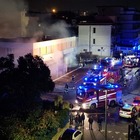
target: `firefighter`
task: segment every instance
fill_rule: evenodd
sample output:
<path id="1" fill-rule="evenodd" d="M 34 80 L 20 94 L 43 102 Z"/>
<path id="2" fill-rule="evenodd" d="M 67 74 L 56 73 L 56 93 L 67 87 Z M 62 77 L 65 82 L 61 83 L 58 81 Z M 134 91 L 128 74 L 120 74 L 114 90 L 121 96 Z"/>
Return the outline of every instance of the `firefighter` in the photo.
<path id="1" fill-rule="evenodd" d="M 68 84 L 66 82 L 64 92 L 67 93 L 68 93 Z"/>
<path id="2" fill-rule="evenodd" d="M 76 81 L 75 80 L 75 76 L 73 74 L 72 76 L 72 82 Z"/>

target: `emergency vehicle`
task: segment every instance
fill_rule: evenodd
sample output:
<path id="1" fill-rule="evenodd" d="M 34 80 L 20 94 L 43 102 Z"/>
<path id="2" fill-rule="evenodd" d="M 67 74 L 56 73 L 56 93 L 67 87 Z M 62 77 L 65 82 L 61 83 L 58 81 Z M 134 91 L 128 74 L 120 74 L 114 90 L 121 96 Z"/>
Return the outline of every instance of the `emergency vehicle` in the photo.
<path id="1" fill-rule="evenodd" d="M 140 96 L 136 96 L 134 99 L 132 104 L 136 107 L 137 111 L 140 111 Z"/>
<path id="2" fill-rule="evenodd" d="M 102 73 L 103 76 L 106 77 L 106 81 L 110 83 L 116 83 L 120 80 L 121 76 L 120 69 L 118 68 L 119 69 L 115 68 L 110 68 L 112 69 L 107 70 L 109 69 L 105 69 Z"/>
<path id="3" fill-rule="evenodd" d="M 106 84 L 106 77 L 104 77 L 98 74 L 99 75 L 94 74 L 96 75 L 92 75 L 84 77 L 83 82 L 84 85 L 95 85 L 96 86 L 98 84 L 103 84 L 101 85 Z"/>
<path id="4" fill-rule="evenodd" d="M 120 107 L 119 115 L 120 117 L 127 118 L 132 118 L 137 116 L 138 114 L 138 113 L 135 106 L 134 106 L 130 104 L 125 104 L 121 109 Z"/>
<path id="5" fill-rule="evenodd" d="M 123 62 L 125 67 L 136 67 L 140 65 L 140 57 L 133 55 L 127 55 L 129 56 L 125 56 Z"/>
<path id="6" fill-rule="evenodd" d="M 101 107 L 105 105 L 106 95 L 107 97 L 107 102 L 109 106 L 113 106 L 117 104 L 121 101 L 122 101 L 122 89 L 119 85 L 113 84 L 107 84 L 105 85 L 96 85 L 98 86 L 92 85 L 82 85 L 78 86 L 76 93 L 76 102 L 81 108 L 86 109 L 94 109 L 98 107 Z"/>
<path id="7" fill-rule="evenodd" d="M 94 65 L 93 66 L 86 74 L 88 76 L 94 75 L 97 74 L 95 75 L 99 74 L 100 75 L 102 70 L 103 70 L 102 66 L 98 64 Z"/>

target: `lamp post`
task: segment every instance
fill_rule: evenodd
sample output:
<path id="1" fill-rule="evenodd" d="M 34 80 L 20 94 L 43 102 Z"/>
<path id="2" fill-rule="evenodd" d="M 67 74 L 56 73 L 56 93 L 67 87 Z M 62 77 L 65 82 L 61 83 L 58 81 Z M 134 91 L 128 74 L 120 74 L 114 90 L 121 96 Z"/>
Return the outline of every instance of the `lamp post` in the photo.
<path id="1" fill-rule="evenodd" d="M 105 90 L 105 140 L 107 140 L 107 90 Z"/>

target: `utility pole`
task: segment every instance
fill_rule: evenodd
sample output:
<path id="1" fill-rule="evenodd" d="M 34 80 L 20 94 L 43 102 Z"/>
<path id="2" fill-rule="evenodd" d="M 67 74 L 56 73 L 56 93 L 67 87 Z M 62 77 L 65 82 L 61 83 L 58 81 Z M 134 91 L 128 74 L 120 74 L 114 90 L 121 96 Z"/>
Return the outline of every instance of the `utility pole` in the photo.
<path id="1" fill-rule="evenodd" d="M 107 140 L 107 90 L 105 90 L 105 97 L 106 95 L 105 102 L 105 140 Z"/>

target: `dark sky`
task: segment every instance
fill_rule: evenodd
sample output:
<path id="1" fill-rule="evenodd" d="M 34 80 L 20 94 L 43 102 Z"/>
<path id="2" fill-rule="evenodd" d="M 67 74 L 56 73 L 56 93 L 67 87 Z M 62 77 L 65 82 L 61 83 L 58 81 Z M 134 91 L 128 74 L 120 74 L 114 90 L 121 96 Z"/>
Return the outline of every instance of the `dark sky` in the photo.
<path id="1" fill-rule="evenodd" d="M 137 7 L 135 8 L 140 9 L 140 0 L 26 0 L 24 1 L 28 1 L 30 9 L 35 10 L 47 10 L 45 9 L 49 10 L 53 8 L 55 8 L 59 11 L 64 10 L 93 10 L 94 12 L 94 8 L 97 6 L 105 6 L 103 5 L 108 6 L 112 5 L 114 6 L 118 5 L 120 6 L 124 5 L 122 6 Z"/>

